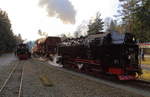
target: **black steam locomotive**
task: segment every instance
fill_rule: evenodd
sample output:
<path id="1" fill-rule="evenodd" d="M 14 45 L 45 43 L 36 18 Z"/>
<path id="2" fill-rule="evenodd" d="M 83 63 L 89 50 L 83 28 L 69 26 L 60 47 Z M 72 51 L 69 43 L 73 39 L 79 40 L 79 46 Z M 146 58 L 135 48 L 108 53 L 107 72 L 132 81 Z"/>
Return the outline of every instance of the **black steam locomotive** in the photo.
<path id="1" fill-rule="evenodd" d="M 138 78 L 142 73 L 141 66 L 140 66 L 138 57 L 139 53 L 139 48 L 136 42 L 136 40 L 134 36 L 130 33 L 121 34 L 117 32 L 113 31 L 111 32 L 113 33 L 106 33 L 102 32 L 98 34 L 92 35 L 86 36 L 88 37 L 84 37 L 73 39 L 67 39 L 62 42 L 58 47 L 58 52 L 61 57 L 62 55 L 62 63 L 65 68 L 67 68 L 75 70 L 79 72 L 82 72 L 98 76 L 103 74 L 106 75 L 111 75 L 116 77 L 120 80 L 134 80 Z"/>
<path id="2" fill-rule="evenodd" d="M 15 55 L 21 60 L 25 60 L 31 57 L 31 52 L 30 54 L 29 49 L 26 44 L 20 43 L 22 44 L 18 44 L 16 48 Z"/>

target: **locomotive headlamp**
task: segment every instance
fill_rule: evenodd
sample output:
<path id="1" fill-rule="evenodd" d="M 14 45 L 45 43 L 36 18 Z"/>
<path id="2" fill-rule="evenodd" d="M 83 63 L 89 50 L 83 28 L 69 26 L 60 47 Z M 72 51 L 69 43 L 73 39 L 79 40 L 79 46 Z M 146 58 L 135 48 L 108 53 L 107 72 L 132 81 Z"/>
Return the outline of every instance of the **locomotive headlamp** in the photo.
<path id="1" fill-rule="evenodd" d="M 131 55 L 128 55 L 128 59 L 130 60 L 131 59 Z"/>
<path id="2" fill-rule="evenodd" d="M 135 38 L 133 36 L 133 41 L 135 41 Z"/>

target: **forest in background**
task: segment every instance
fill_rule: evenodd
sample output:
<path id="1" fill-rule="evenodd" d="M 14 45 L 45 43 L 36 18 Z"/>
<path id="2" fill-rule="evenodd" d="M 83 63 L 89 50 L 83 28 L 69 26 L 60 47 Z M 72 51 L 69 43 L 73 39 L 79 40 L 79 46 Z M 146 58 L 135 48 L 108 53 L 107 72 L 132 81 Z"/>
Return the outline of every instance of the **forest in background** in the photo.
<path id="1" fill-rule="evenodd" d="M 104 31 L 104 27 L 106 32 L 110 30 L 115 30 L 119 32 L 126 33 L 126 32 L 131 33 L 132 33 L 135 35 L 139 42 L 150 42 L 150 0 L 119 0 L 120 3 L 118 13 L 113 19 L 108 17 L 104 21 L 101 17 L 101 13 L 99 12 L 96 13 L 95 19 L 91 19 L 88 23 L 84 23 L 78 26 L 75 32 L 74 33 L 74 37 L 77 37 L 75 38 L 82 36 L 86 31 L 86 35 L 91 34 L 93 34 L 99 32 Z M 16 45 L 17 44 L 23 41 L 20 34 L 16 36 L 12 30 L 11 23 L 8 16 L 7 12 L 0 10 L 0 54 L 13 51 Z M 66 37 L 71 35 L 67 35 L 63 34 L 62 37 Z M 47 34 L 43 33 L 45 34 L 43 35 L 49 35 Z M 39 32 L 41 32 L 40 30 Z"/>
<path id="2" fill-rule="evenodd" d="M 100 12 L 97 12 L 97 13 L 94 20 L 92 19 L 87 23 L 89 24 L 82 24 L 78 26 L 77 31 L 75 31 L 74 36 L 77 37 L 81 36 L 81 33 L 83 33 L 85 29 L 83 28 L 88 28 L 87 33 L 88 34 L 95 33 L 99 32 L 104 31 L 104 27 L 105 28 L 105 32 L 108 32 L 109 30 L 113 30 L 117 31 L 121 33 L 133 33 L 139 42 L 150 42 L 150 0 L 119 0 L 120 4 L 118 7 L 120 8 L 117 10 L 117 14 L 112 18 L 109 17 L 104 20 L 100 17 Z"/>
<path id="3" fill-rule="evenodd" d="M 19 35 L 14 35 L 13 31 L 12 30 L 10 21 L 8 16 L 6 12 L 2 10 L 0 10 L 0 55 L 4 53 L 6 53 L 14 51 L 15 48 L 17 43 L 21 42 L 22 40 L 20 33 Z"/>

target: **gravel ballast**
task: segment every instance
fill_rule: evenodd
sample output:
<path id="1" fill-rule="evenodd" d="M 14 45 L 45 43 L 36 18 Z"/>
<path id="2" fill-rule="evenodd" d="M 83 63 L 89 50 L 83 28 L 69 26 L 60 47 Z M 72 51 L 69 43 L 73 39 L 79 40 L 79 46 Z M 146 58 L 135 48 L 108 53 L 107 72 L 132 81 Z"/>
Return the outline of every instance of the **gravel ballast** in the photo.
<path id="1" fill-rule="evenodd" d="M 53 84 L 49 91 L 49 94 L 51 94 L 51 91 L 52 89 L 53 90 L 52 94 L 60 94 L 57 96 L 51 96 L 54 97 L 145 97 L 129 91 L 125 91 L 125 90 L 109 86 L 104 84 L 98 83 L 94 81 L 78 76 L 65 72 L 62 71 L 55 68 L 53 67 L 55 66 L 51 66 L 46 63 L 42 62 L 38 62 L 37 60 L 33 60 L 31 61 L 32 65 L 32 68 L 35 69 L 35 75 L 36 73 L 37 77 L 43 75 L 48 77 L 49 79 Z M 48 97 L 52 97 L 50 96 L 45 96 Z M 48 90 L 48 88 L 46 89 Z M 58 93 L 55 93 L 56 92 Z"/>
<path id="2" fill-rule="evenodd" d="M 87 78 L 72 74 L 73 73 L 65 72 L 63 71 L 58 69 L 58 67 L 55 67 L 50 65 L 46 62 L 42 62 L 36 59 L 28 59 L 30 60 L 25 60 L 20 62 L 19 60 L 12 61 L 12 62 L 6 65 L 0 65 L 0 88 L 7 77 L 10 71 L 13 67 L 14 65 L 19 63 L 24 65 L 23 83 L 22 88 L 22 94 L 24 94 L 20 97 L 144 97 L 144 96 L 140 95 L 136 94 L 136 93 L 125 90 L 107 85 L 102 83 L 99 83 L 95 81 L 91 80 Z M 146 97 L 150 97 L 149 95 L 147 96 L 145 96 Z"/>

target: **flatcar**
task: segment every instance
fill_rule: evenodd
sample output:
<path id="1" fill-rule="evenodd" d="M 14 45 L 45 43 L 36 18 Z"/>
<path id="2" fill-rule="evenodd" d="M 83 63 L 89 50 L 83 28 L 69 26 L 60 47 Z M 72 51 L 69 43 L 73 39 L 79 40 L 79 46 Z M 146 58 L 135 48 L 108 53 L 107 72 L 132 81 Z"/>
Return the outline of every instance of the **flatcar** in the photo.
<path id="1" fill-rule="evenodd" d="M 135 36 L 130 33 L 128 33 L 122 34 L 115 31 L 113 31 L 110 33 L 102 32 L 98 34 L 92 35 L 86 36 L 88 37 L 83 37 L 75 39 L 68 39 L 64 41 L 59 45 L 58 50 L 58 54 L 63 57 L 62 58 L 62 63 L 64 68 L 68 68 L 76 71 L 91 74 L 97 76 L 105 75 L 114 76 L 118 79 L 121 80 L 136 80 L 142 73 L 141 67 L 139 63 L 139 56 L 138 58 L 139 52 L 139 48 L 136 42 Z"/>
<path id="2" fill-rule="evenodd" d="M 25 60 L 31 57 L 31 53 L 30 53 L 28 48 L 26 44 L 20 43 L 22 44 L 18 44 L 16 48 L 15 55 L 21 60 Z"/>

